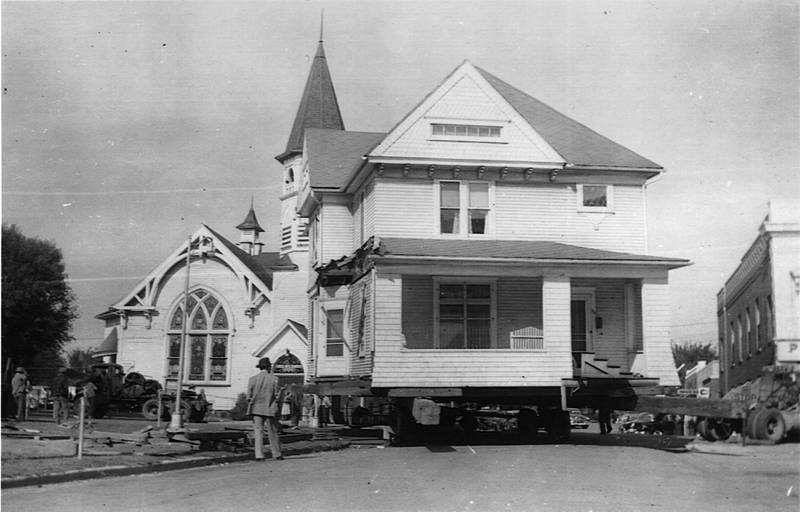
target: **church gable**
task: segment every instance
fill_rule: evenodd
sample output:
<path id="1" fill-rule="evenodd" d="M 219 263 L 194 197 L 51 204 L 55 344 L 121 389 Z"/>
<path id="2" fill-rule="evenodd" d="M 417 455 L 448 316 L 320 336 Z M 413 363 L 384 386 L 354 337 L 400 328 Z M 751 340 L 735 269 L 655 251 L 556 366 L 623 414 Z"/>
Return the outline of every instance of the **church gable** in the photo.
<path id="1" fill-rule="evenodd" d="M 246 297 L 248 316 L 268 301 L 271 292 L 268 282 L 270 276 L 258 269 L 255 260 L 209 228 L 204 226 L 199 229 L 135 287 L 130 293 L 117 303 L 111 306 L 111 310 L 130 313 L 141 312 L 147 314 L 157 309 L 160 295 L 163 288 L 175 273 L 185 268 L 188 250 L 191 270 L 198 278 L 202 268 L 197 263 L 215 262 L 227 269 L 235 276 Z M 242 261 L 246 256 L 249 261 Z"/>
<path id="2" fill-rule="evenodd" d="M 370 154 L 371 160 L 418 160 L 470 162 L 486 163 L 492 161 L 513 163 L 561 165 L 564 161 L 560 156 L 469 62 L 465 62 L 458 68 L 416 108 L 388 134 L 386 138 Z"/>

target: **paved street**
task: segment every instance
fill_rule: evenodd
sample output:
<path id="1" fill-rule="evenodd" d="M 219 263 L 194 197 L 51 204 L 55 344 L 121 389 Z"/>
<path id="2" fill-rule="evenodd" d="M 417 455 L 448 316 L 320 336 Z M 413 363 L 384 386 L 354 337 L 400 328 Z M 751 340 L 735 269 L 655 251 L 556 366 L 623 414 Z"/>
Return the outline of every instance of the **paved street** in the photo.
<path id="1" fill-rule="evenodd" d="M 3 491 L 2 506 L 17 512 L 48 510 L 58 507 L 59 512 L 104 510 L 125 511 L 281 510 L 304 511 L 603 511 L 679 510 L 690 507 L 705 511 L 794 511 L 798 509 L 798 460 L 800 445 L 794 444 L 746 447 L 740 455 L 680 453 L 629 446 L 603 446 L 591 443 L 598 435 L 581 433 L 574 436 L 580 445 L 514 445 L 363 448 L 293 457 L 281 462 L 228 464 L 224 466 Z"/>

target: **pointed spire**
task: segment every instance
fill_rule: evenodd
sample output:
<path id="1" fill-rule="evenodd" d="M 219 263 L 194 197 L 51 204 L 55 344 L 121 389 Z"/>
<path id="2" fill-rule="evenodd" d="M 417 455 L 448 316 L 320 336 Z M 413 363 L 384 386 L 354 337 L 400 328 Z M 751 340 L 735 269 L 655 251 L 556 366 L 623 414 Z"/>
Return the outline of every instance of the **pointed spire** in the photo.
<path id="1" fill-rule="evenodd" d="M 344 125 L 328 67 L 323 45 L 322 19 L 321 18 L 320 38 L 294 122 L 285 152 L 276 158 L 281 161 L 289 155 L 302 151 L 305 131 L 308 128 L 319 128 L 344 130 Z"/>
<path id="2" fill-rule="evenodd" d="M 261 228 L 256 217 L 253 206 L 253 200 L 251 196 L 251 204 L 250 209 L 244 221 L 235 227 L 242 231 L 249 230 L 253 230 L 259 233 L 264 232 L 264 229 Z"/>

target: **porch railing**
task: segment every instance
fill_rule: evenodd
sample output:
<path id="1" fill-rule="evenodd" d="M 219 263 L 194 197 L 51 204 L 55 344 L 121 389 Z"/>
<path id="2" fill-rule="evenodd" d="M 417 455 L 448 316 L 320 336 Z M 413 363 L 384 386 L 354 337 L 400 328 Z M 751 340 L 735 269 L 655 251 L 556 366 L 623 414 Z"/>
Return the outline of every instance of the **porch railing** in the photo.
<path id="1" fill-rule="evenodd" d="M 544 350 L 544 340 L 542 328 L 532 327 L 526 327 L 510 333 L 510 349 L 531 350 Z"/>

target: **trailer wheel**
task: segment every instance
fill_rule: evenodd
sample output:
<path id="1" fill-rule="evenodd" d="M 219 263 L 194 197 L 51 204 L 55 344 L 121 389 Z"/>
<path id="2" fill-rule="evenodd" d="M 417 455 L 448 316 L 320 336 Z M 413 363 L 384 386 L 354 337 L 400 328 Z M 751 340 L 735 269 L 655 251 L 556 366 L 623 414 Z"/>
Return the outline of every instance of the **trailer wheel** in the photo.
<path id="1" fill-rule="evenodd" d="M 721 419 L 711 419 L 709 427 L 714 440 L 723 441 L 727 440 L 731 436 L 732 432 L 732 427 L 730 423 L 725 420 Z"/>
<path id="2" fill-rule="evenodd" d="M 776 443 L 782 440 L 786 431 L 785 423 L 782 414 L 777 409 L 769 409 L 760 412 L 756 417 L 754 422 L 755 426 L 756 438 L 766 440 Z"/>
<path id="3" fill-rule="evenodd" d="M 700 434 L 701 438 L 707 441 L 715 441 L 710 424 L 709 418 L 702 418 L 697 422 L 696 426 L 696 430 L 698 434 Z"/>

